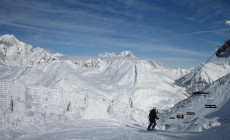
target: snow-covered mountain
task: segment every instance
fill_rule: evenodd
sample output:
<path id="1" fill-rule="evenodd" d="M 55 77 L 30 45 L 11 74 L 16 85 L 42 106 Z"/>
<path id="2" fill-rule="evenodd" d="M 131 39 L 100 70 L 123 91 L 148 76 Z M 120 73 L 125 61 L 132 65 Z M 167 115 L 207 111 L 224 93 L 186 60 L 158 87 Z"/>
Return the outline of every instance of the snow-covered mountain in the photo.
<path id="1" fill-rule="evenodd" d="M 137 59 L 130 51 L 120 53 L 117 57 L 102 57 L 78 59 L 65 59 L 55 55 L 50 54 L 41 48 L 33 48 L 29 45 L 22 42 L 17 39 L 12 35 L 5 35 L 0 37 L 0 50 L 1 58 L 0 69 L 1 73 L 0 77 L 1 93 L 2 98 L 0 104 L 2 105 L 1 114 L 4 114 L 2 120 L 3 125 L 0 129 L 4 129 L 11 126 L 15 126 L 15 122 L 19 122 L 23 125 L 28 122 L 32 123 L 45 122 L 55 120 L 68 120 L 84 118 L 115 118 L 119 120 L 143 123 L 147 123 L 147 111 L 153 107 L 158 107 L 169 99 L 180 88 L 174 84 L 174 80 L 184 74 L 179 70 L 174 70 L 165 68 L 154 61 Z M 182 93 L 168 103 L 165 108 L 172 106 L 177 102 L 187 97 Z M 166 75 L 174 75 L 169 77 Z M 11 122 L 7 121 L 11 118 Z"/>
<path id="2" fill-rule="evenodd" d="M 4 35 L 0 37 L 0 45 L 1 63 L 2 63 L 8 66 L 25 68 L 26 67 L 30 67 L 34 66 L 43 65 L 47 63 L 48 61 L 52 60 L 56 60 L 57 58 L 52 56 L 43 49 L 41 48 L 32 48 L 32 46 L 23 42 L 22 42 L 17 39 L 12 35 Z"/>
<path id="3" fill-rule="evenodd" d="M 229 62 L 208 63 L 197 73 L 198 68 L 184 69 L 173 69 L 167 68 L 152 60 L 143 60 L 135 57 L 133 53 L 129 51 L 118 53 L 101 53 L 98 57 L 86 58 L 69 58 L 59 54 L 51 54 L 41 48 L 35 48 L 18 40 L 12 35 L 5 35 L 0 37 L 0 114 L 0 130 L 4 130 L 13 126 L 24 126 L 35 123 L 41 123 L 59 120 L 96 119 L 115 119 L 126 122 L 130 122 L 146 126 L 148 122 L 148 112 L 152 107 L 156 107 L 161 110 L 172 108 L 161 114 L 158 128 L 176 130 L 202 130 L 221 125 L 229 118 L 229 113 L 224 113 L 229 106 Z M 192 95 L 191 92 L 202 89 L 209 93 L 206 95 Z M 205 108 L 206 103 L 211 103 L 218 108 Z M 182 114 L 184 115 L 184 119 L 168 119 Z M 191 94 L 189 98 L 186 97 Z"/>
<path id="4" fill-rule="evenodd" d="M 176 81 L 177 84 L 179 85 L 187 88 L 188 93 L 190 93 L 201 90 L 204 90 L 206 87 L 207 86 L 215 81 L 220 78 L 230 73 L 230 62 L 228 61 L 221 61 L 219 62 L 212 62 L 208 63 L 203 67 L 200 69 L 201 66 L 199 66 L 192 70 L 191 72 L 177 80 Z"/>

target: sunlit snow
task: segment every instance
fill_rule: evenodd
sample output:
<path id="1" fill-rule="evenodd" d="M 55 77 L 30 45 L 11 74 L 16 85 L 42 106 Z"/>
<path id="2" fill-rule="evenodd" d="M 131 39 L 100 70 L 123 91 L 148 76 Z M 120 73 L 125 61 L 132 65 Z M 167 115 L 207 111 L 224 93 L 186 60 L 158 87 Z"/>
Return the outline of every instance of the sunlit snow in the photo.
<path id="1" fill-rule="evenodd" d="M 218 136 L 223 139 L 227 138 L 230 119 L 229 107 L 229 94 L 230 88 L 229 83 L 230 63 L 227 61 L 209 63 L 198 72 L 196 71 L 200 66 L 189 69 L 175 69 L 167 68 L 152 60 L 145 60 L 137 58 L 131 51 L 126 51 L 119 53 L 100 53 L 98 57 L 86 58 L 65 57 L 59 53 L 51 54 L 41 48 L 35 48 L 18 40 L 12 35 L 5 35 L 0 37 L 0 112 L 0 139 L 109 139 L 113 140 L 118 139 L 178 139 L 202 138 L 214 139 Z M 157 107 L 159 119 L 157 127 L 157 131 L 151 132 L 145 131 L 148 124 L 148 113 L 153 107 Z M 191 93 L 201 89 L 209 94 L 206 95 L 194 95 Z M 185 115 L 183 119 L 177 119 L 176 117 L 181 114 Z M 207 105 L 213 108 L 205 108 Z"/>

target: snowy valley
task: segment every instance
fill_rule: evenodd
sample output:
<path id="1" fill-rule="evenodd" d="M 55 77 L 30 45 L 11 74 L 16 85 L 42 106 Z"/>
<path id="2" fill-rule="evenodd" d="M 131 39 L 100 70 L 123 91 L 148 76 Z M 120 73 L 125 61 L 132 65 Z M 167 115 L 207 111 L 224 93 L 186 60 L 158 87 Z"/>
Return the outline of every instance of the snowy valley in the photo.
<path id="1" fill-rule="evenodd" d="M 67 57 L 62 55 L 51 54 L 42 48 L 33 48 L 32 46 L 20 41 L 12 35 L 4 35 L 0 37 L 0 128 L 1 134 L 0 139 L 93 139 L 95 133 L 95 139 L 148 139 L 153 136 L 157 139 L 177 139 L 175 131 L 179 133 L 183 140 L 196 137 L 201 139 L 209 137 L 215 139 L 213 131 L 217 132 L 217 136 L 224 134 L 223 139 L 230 135 L 228 133 L 230 118 L 229 105 L 230 91 L 230 62 L 227 60 L 208 63 L 197 72 L 201 65 L 190 69 L 176 69 L 168 68 L 152 60 L 144 60 L 137 57 L 129 51 L 118 53 L 101 53 L 94 57 L 88 58 Z M 154 106 L 159 110 L 159 119 L 157 127 L 158 133 L 144 133 L 148 124 L 148 113 Z M 43 131 L 47 131 L 55 135 L 65 131 L 71 134 L 67 136 L 64 135 L 55 136 L 44 133 Z M 176 115 L 183 115 L 184 119 L 178 119 Z M 202 91 L 202 94 L 193 94 L 197 91 Z M 198 131 L 205 131 L 201 133 L 192 134 Z M 110 129 L 115 132 L 110 132 L 106 128 Z M 86 128 L 81 131 L 79 127 Z M 87 128 L 92 124 L 92 129 Z M 48 136 L 38 136 L 43 134 Z M 72 132 L 68 129 L 75 130 Z M 84 137 L 88 133 L 90 134 Z"/>

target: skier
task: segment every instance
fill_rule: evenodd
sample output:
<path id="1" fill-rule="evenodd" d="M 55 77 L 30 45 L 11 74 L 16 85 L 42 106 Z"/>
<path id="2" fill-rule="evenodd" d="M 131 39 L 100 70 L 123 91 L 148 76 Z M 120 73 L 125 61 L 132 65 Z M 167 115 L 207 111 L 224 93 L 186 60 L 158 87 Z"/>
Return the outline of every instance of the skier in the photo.
<path id="1" fill-rule="evenodd" d="M 154 108 L 150 111 L 149 115 L 149 119 L 150 123 L 147 130 L 152 131 L 153 131 L 156 125 L 156 120 L 155 119 L 159 120 L 157 119 L 159 119 L 156 114 L 156 108 Z"/>

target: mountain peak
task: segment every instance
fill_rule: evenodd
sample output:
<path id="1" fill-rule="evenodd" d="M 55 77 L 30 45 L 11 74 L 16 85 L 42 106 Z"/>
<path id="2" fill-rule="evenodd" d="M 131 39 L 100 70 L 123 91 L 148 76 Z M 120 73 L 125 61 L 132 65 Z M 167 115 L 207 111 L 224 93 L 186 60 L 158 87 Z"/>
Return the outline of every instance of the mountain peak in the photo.
<path id="1" fill-rule="evenodd" d="M 26 44 L 22 42 L 17 39 L 14 35 L 7 34 L 5 35 L 0 36 L 0 44 L 4 44 L 4 45 L 9 47 L 10 46 L 21 44 L 21 45 L 25 45 Z"/>
<path id="2" fill-rule="evenodd" d="M 26 55 L 31 53 L 32 51 L 32 46 L 30 46 L 30 45 L 18 40 L 14 35 L 11 35 L 8 34 L 0 36 L 0 52 L 2 55 L 3 56 L 16 56 L 14 57 L 18 59 L 19 55 Z"/>
<path id="3" fill-rule="evenodd" d="M 100 57 L 129 57 L 136 58 L 136 56 L 130 51 L 122 51 L 124 52 L 117 53 L 113 52 L 109 53 L 108 52 L 100 53 L 97 55 Z"/>
<path id="4" fill-rule="evenodd" d="M 128 57 L 135 57 L 137 56 L 133 56 L 135 55 L 130 51 L 124 51 L 120 53 L 119 56 Z"/>
<path id="5" fill-rule="evenodd" d="M 7 34 L 0 36 L 0 40 L 12 39 L 16 39 L 16 37 L 14 35 L 10 34 Z"/>

